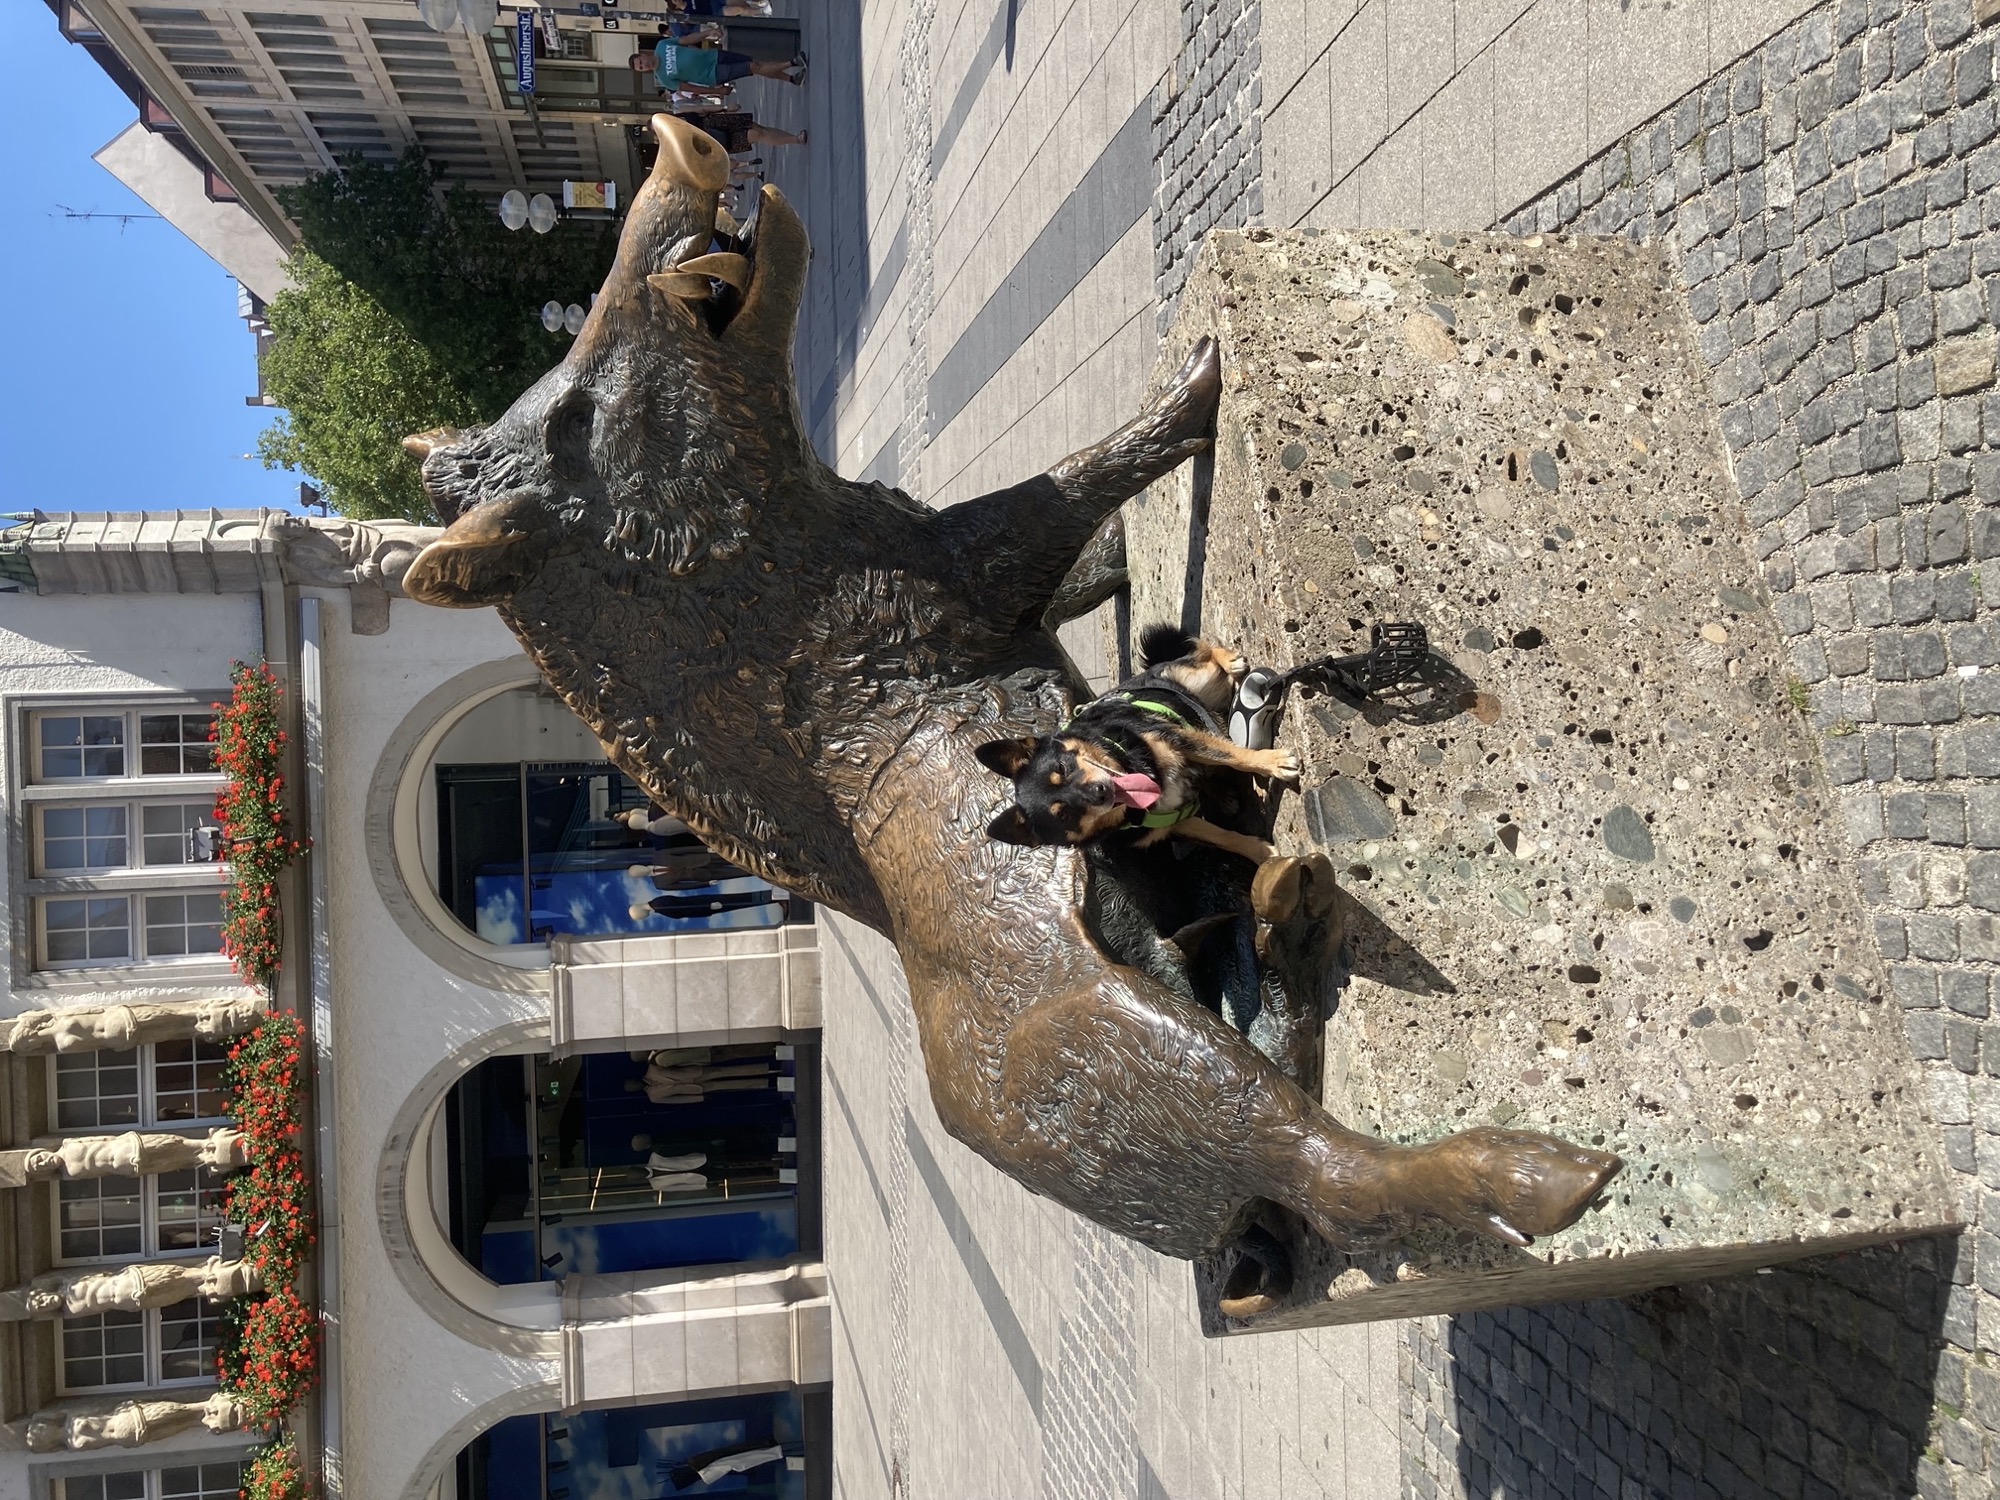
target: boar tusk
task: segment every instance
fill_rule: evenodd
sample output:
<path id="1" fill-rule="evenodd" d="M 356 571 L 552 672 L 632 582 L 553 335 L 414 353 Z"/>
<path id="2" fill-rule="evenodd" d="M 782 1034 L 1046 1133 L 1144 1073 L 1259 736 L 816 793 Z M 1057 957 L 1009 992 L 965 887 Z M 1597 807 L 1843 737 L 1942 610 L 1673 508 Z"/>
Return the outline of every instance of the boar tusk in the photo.
<path id="1" fill-rule="evenodd" d="M 723 252 L 701 255 L 682 262 L 672 269 L 686 273 L 695 273 L 722 281 L 739 291 L 746 290 L 750 282 L 753 267 L 747 257 L 739 254 Z"/>
<path id="2" fill-rule="evenodd" d="M 647 279 L 649 286 L 662 295 L 692 301 L 706 300 L 710 294 L 710 282 L 708 277 L 701 274 L 673 271 L 651 274 Z"/>
<path id="3" fill-rule="evenodd" d="M 811 253 L 803 225 L 778 188 L 766 183 L 759 196 L 759 205 L 754 224 L 754 271 L 750 287 L 744 293 L 742 309 L 732 321 L 725 337 L 743 347 L 754 347 L 780 358 L 788 358 Z"/>

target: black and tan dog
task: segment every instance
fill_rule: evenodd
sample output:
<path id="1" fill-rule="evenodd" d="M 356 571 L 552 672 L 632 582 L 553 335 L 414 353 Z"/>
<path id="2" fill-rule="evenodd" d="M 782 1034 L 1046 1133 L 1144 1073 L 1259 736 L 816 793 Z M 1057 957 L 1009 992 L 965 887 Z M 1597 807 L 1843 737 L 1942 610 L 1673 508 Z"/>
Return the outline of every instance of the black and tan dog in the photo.
<path id="1" fill-rule="evenodd" d="M 976 750 L 982 763 L 1015 784 L 1015 801 L 988 825 L 994 839 L 1018 845 L 1075 844 L 1123 830 L 1135 831 L 1141 844 L 1180 833 L 1261 863 L 1275 855 L 1269 843 L 1216 826 L 1197 815 L 1203 771 L 1216 767 L 1296 783 L 1298 761 L 1288 750 L 1244 750 L 1220 732 L 1220 721 L 1247 666 L 1240 652 L 1197 638 L 1171 625 L 1155 624 L 1141 632 L 1141 671 L 1084 708 L 1056 734 L 989 741 Z"/>

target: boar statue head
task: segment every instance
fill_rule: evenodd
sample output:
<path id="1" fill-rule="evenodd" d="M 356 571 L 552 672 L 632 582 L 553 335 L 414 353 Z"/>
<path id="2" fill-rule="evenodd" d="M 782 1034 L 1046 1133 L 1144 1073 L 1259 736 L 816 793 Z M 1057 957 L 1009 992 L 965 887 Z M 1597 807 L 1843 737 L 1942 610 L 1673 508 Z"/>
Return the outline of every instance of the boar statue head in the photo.
<path id="1" fill-rule="evenodd" d="M 658 162 L 630 208 L 614 267 L 566 358 L 487 428 L 409 438 L 445 532 L 409 567 L 404 590 L 430 605 L 498 607 L 556 687 L 629 774 L 733 863 L 882 925 L 882 904 L 848 837 L 839 781 L 810 774 L 823 749 L 864 706 L 866 663 L 897 632 L 880 630 L 885 615 L 922 634 L 911 599 L 936 591 L 920 507 L 896 491 L 840 480 L 811 450 L 795 398 L 791 346 L 810 251 L 803 225 L 781 194 L 768 186 L 747 225 L 718 222 L 730 161 L 718 144 L 681 120 L 655 116 Z M 880 568 L 854 550 L 865 535 L 909 573 L 888 598 Z"/>
<path id="2" fill-rule="evenodd" d="M 717 252 L 719 191 L 729 182 L 729 159 L 716 141 L 672 116 L 654 119 L 660 157 L 633 206 L 615 264 L 568 356 L 490 427 L 471 433 L 442 432 L 411 438 L 432 502 L 451 530 L 418 566 L 417 586 L 426 602 L 464 606 L 501 604 L 531 584 L 552 558 L 585 547 L 609 551 L 635 566 L 678 574 L 741 554 L 751 527 L 749 504 L 731 474 L 740 471 L 763 485 L 806 479 L 819 467 L 798 423 L 790 376 L 792 335 L 809 253 L 803 226 L 780 194 L 767 192 L 756 217 Z"/>

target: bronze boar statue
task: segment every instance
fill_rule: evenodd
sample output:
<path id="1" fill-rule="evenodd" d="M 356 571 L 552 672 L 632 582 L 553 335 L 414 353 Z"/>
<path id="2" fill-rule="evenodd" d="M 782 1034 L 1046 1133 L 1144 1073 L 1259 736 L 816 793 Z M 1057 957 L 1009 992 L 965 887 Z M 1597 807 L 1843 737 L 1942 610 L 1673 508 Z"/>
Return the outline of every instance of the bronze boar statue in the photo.
<path id="1" fill-rule="evenodd" d="M 1332 873 L 1323 858 L 1276 860 L 1259 872 L 1219 852 L 1182 859 L 1188 886 L 1255 910 L 1267 1053 L 1204 1002 L 1168 935 L 1188 925 L 1159 869 L 1121 872 L 1116 859 L 994 842 L 984 831 L 1008 790 L 973 754 L 982 742 L 1060 725 L 1086 690 L 1052 633 L 1052 623 L 1100 598 L 1117 568 L 1107 518 L 1143 487 L 1208 445 L 1220 389 L 1217 351 L 1204 343 L 1147 412 L 1106 440 L 1015 486 L 941 511 L 830 471 L 809 446 L 795 398 L 791 348 L 810 255 L 803 225 L 779 192 L 764 187 L 755 220 L 713 250 L 729 161 L 705 135 L 660 115 L 658 164 L 631 207 L 614 268 L 569 356 L 487 429 L 411 439 L 446 530 L 409 568 L 406 592 L 436 606 L 494 606 L 622 770 L 726 859 L 887 934 L 904 963 L 934 1105 L 949 1133 L 1027 1187 L 1162 1253 L 1190 1258 L 1242 1240 L 1275 1205 L 1339 1245 L 1392 1236 L 1429 1219 L 1521 1245 L 1573 1223 L 1621 1165 L 1616 1157 L 1529 1132 L 1477 1129 L 1406 1147 L 1344 1129 L 1318 1104 L 1319 987 L 1332 931 Z"/>

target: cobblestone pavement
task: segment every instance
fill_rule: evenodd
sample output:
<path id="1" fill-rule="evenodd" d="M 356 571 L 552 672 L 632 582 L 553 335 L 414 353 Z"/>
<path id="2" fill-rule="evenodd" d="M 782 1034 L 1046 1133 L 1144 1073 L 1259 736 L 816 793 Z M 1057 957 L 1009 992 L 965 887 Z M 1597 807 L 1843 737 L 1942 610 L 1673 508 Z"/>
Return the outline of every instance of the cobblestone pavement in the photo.
<path id="1" fill-rule="evenodd" d="M 1200 235 L 1216 224 L 1401 225 L 1660 235 L 1680 264 L 1775 606 L 1789 637 L 1917 1053 L 1932 1064 L 1938 1117 L 1965 1192 L 1968 1235 L 1607 1303 L 1207 1343 L 1197 1336 L 1188 1269 L 1107 1237 L 1004 1180 L 943 1135 L 929 1106 L 900 978 L 885 943 L 840 921 L 827 940 L 828 1249 L 837 1313 L 836 1478 L 843 1496 L 1496 1496 L 1988 1496 L 2000 1423 L 2000 1208 L 2000 1018 L 1992 1013 L 2000 887 L 2000 640 L 1986 614 L 2000 603 L 2000 399 L 1992 395 L 1994 297 L 2000 295 L 1993 35 L 1964 0 L 872 0 L 804 7 L 813 87 L 751 86 L 759 117 L 813 134 L 806 150 L 770 152 L 770 172 L 808 215 L 818 259 L 799 345 L 800 398 L 820 449 L 840 467 L 945 505 L 1030 473 L 1118 425 L 1142 398 L 1159 329 Z M 1110 668 L 1088 622 L 1068 636 L 1088 670 Z"/>

